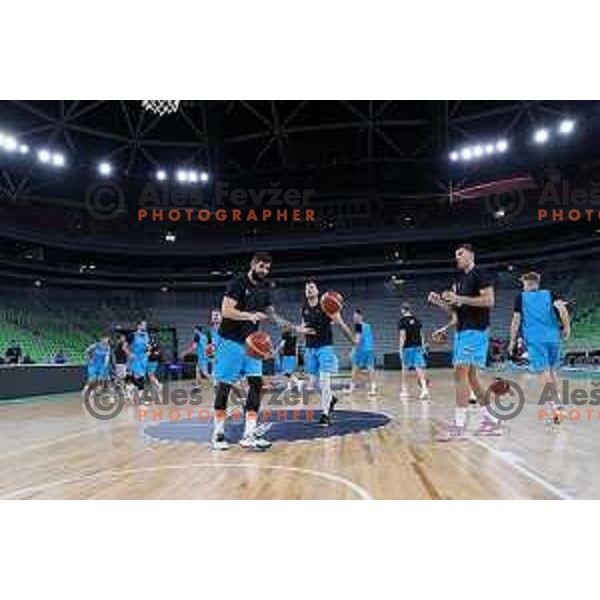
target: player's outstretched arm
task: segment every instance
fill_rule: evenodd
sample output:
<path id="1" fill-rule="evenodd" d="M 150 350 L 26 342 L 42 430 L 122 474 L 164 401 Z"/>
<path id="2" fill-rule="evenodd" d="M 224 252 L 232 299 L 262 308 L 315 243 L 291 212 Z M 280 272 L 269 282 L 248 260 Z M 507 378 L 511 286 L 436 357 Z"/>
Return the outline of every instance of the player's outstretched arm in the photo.
<path id="1" fill-rule="evenodd" d="M 354 345 L 357 343 L 354 333 L 351 329 L 345 322 L 342 317 L 340 312 L 339 312 L 331 316 L 331 321 L 336 324 L 339 325 L 343 333 L 348 340 Z"/>
<path id="2" fill-rule="evenodd" d="M 310 328 L 305 327 L 304 324 L 300 325 L 296 325 L 281 316 L 277 314 L 273 306 L 271 304 L 265 311 L 267 319 L 282 328 L 288 328 L 293 330 L 300 334 L 305 334 L 309 335 L 314 334 L 314 330 Z"/>
<path id="3" fill-rule="evenodd" d="M 251 321 L 256 323 L 267 318 L 266 314 L 259 312 L 252 312 L 240 311 L 237 307 L 237 300 L 231 297 L 225 296 L 222 303 L 222 310 L 221 310 L 223 318 L 240 321 Z"/>

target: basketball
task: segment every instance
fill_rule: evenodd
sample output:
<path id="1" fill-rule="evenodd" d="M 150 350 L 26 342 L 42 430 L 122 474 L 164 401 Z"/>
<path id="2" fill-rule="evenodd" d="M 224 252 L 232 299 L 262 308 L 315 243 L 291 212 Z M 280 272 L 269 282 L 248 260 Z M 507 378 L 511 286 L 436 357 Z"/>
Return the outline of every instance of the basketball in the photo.
<path id="1" fill-rule="evenodd" d="M 493 394 L 497 396 L 504 395 L 508 393 L 510 389 L 510 387 L 506 380 L 499 378 L 495 378 L 493 382 L 491 383 L 489 388 Z"/>
<path id="2" fill-rule="evenodd" d="M 442 345 L 448 343 L 449 339 L 449 336 L 447 331 L 443 331 L 439 332 L 440 331 L 436 332 L 431 333 L 431 341 L 433 344 L 437 344 Z"/>
<path id="3" fill-rule="evenodd" d="M 255 358 L 264 359 L 273 354 L 273 345 L 270 337 L 266 332 L 258 331 L 249 335 L 246 339 L 247 354 Z"/>
<path id="4" fill-rule="evenodd" d="M 326 314 L 330 317 L 340 312 L 343 306 L 343 296 L 337 292 L 333 291 L 326 291 L 322 296 L 320 302 L 321 307 Z"/>

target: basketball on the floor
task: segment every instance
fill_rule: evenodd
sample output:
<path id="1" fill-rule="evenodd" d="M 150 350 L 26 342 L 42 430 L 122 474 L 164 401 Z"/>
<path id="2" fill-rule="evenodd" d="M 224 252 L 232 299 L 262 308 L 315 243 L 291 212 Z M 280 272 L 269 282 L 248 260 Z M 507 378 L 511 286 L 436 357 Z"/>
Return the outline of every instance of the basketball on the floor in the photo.
<path id="1" fill-rule="evenodd" d="M 510 387 L 506 380 L 502 378 L 495 378 L 493 382 L 491 383 L 490 388 L 493 394 L 498 396 L 508 394 Z"/>
<path id="2" fill-rule="evenodd" d="M 320 302 L 321 307 L 326 314 L 330 317 L 340 312 L 343 306 L 343 297 L 340 293 L 333 291 L 326 291 L 322 296 Z"/>
<path id="3" fill-rule="evenodd" d="M 273 345 L 270 337 L 266 332 L 258 331 L 249 335 L 246 339 L 247 354 L 255 358 L 264 359 L 270 357 L 273 352 Z"/>

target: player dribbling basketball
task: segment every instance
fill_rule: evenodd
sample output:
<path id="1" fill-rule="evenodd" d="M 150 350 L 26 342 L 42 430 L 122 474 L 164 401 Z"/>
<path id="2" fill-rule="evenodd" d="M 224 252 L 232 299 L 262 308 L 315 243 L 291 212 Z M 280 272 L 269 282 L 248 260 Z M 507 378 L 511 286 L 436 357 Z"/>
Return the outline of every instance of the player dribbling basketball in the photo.
<path id="1" fill-rule="evenodd" d="M 256 253 L 252 259 L 247 273 L 234 278 L 227 287 L 222 304 L 222 320 L 219 330 L 220 338 L 215 373 L 216 386 L 214 407 L 215 411 L 212 446 L 216 450 L 227 450 L 230 446 L 225 437 L 225 423 L 228 398 L 232 387 L 241 379 L 246 378 L 248 385 L 248 394 L 244 409 L 245 415 L 245 427 L 240 444 L 243 448 L 262 450 L 269 448 L 273 444 L 257 433 L 257 423 L 263 385 L 261 360 L 249 354 L 246 347 L 246 340 L 252 333 L 257 331 L 261 321 L 270 320 L 278 325 L 293 328 L 300 333 L 304 333 L 307 329 L 295 326 L 276 314 L 272 304 L 270 293 L 265 281 L 271 269 L 272 259 L 268 253 Z"/>
<path id="2" fill-rule="evenodd" d="M 303 326 L 306 330 L 305 369 L 310 378 L 310 385 L 313 389 L 318 384 L 322 411 L 319 424 L 328 427 L 331 423 L 331 413 L 338 399 L 332 395 L 331 376 L 338 371 L 338 359 L 333 346 L 333 335 L 332 324 L 334 323 L 340 326 L 347 338 L 354 344 L 354 335 L 348 326 L 343 320 L 340 312 L 330 315 L 326 314 L 321 306 L 318 287 L 315 281 L 310 280 L 305 283 L 305 303 L 302 309 Z"/>

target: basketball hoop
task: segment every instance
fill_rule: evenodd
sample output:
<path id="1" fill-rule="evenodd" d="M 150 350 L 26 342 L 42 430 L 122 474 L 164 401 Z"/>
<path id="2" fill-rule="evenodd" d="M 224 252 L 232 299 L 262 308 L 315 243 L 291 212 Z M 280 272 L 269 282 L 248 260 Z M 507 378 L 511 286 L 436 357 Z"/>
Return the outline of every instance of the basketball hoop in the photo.
<path id="1" fill-rule="evenodd" d="M 142 100 L 142 106 L 143 108 L 160 116 L 173 113 L 177 111 L 179 106 L 180 102 L 179 100 Z"/>

